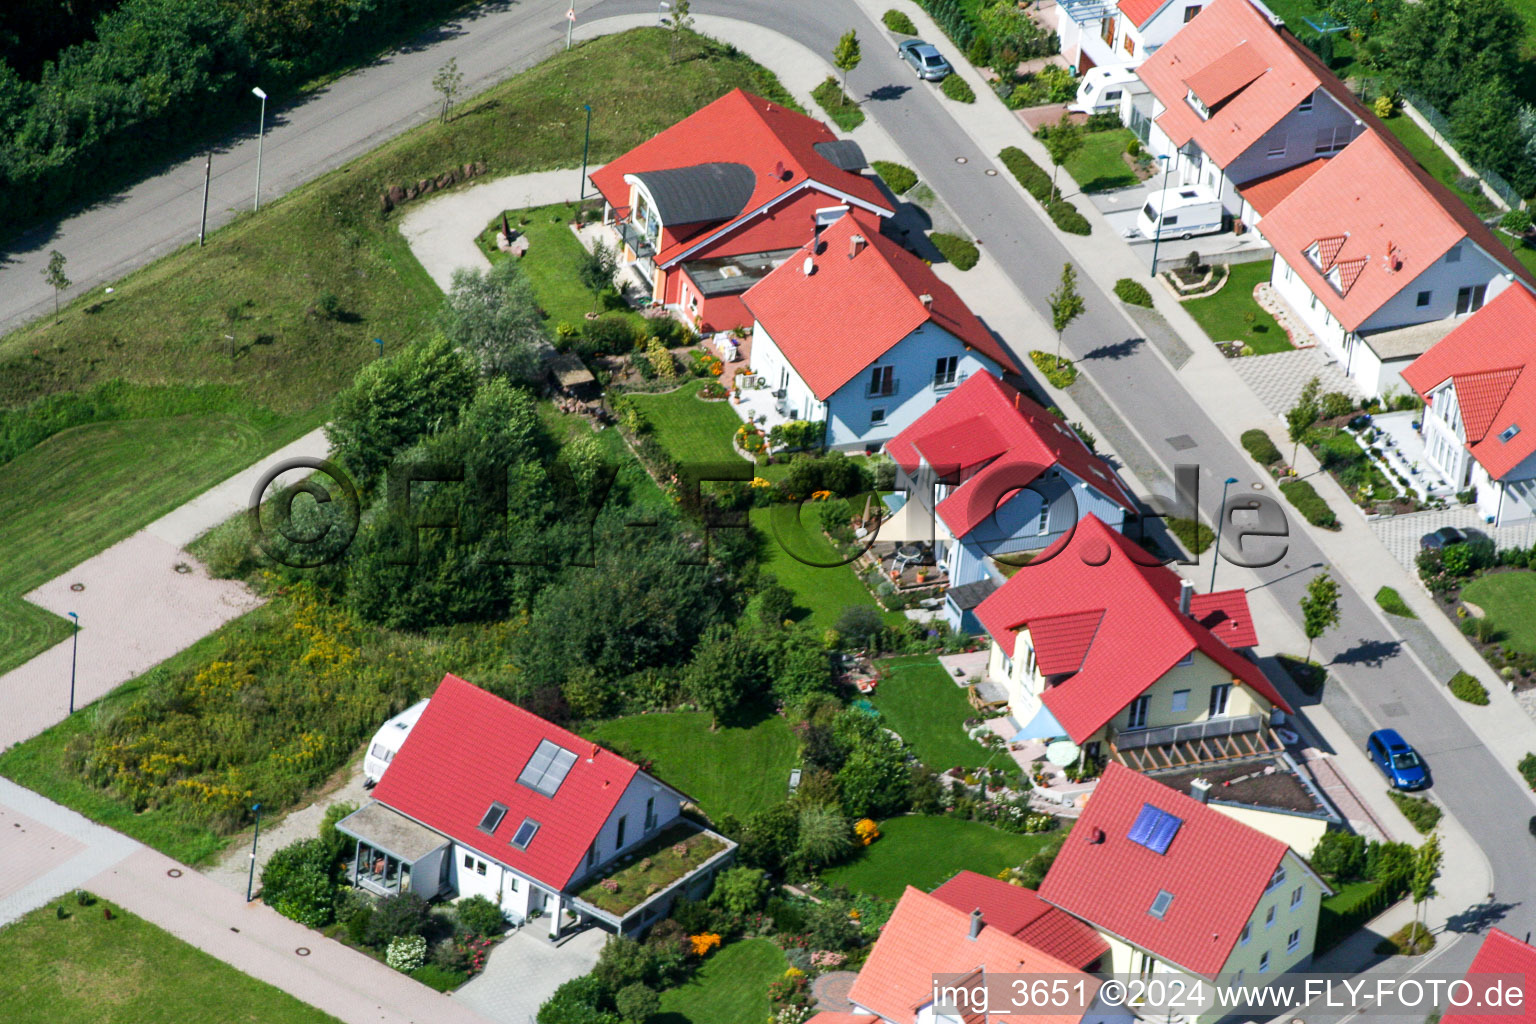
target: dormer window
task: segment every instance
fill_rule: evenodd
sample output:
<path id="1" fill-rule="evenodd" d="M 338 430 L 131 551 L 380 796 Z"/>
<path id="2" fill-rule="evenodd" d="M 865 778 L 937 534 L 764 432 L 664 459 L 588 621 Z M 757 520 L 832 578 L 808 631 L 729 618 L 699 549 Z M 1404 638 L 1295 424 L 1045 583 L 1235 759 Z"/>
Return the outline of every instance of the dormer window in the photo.
<path id="1" fill-rule="evenodd" d="M 1190 107 L 1196 111 L 1200 116 L 1202 120 L 1208 120 L 1210 116 L 1210 111 L 1194 92 L 1194 89 L 1189 89 L 1186 96 L 1186 100 Z"/>

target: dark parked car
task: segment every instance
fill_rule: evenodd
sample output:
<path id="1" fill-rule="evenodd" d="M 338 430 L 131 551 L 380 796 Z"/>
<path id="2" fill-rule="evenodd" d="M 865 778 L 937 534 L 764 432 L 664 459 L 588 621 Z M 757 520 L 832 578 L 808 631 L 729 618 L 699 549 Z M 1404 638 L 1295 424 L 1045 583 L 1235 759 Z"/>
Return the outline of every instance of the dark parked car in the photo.
<path id="1" fill-rule="evenodd" d="M 1442 550 L 1448 546 L 1466 541 L 1468 537 L 1462 531 L 1456 528 L 1447 526 L 1421 537 L 1421 550 Z"/>
<path id="2" fill-rule="evenodd" d="M 920 39 L 911 39 L 900 43 L 897 48 L 898 55 L 909 64 L 919 78 L 931 81 L 940 81 L 953 71 L 949 63 L 934 46 Z"/>
<path id="3" fill-rule="evenodd" d="M 1366 752 L 1370 758 L 1383 772 L 1392 787 L 1402 790 L 1415 790 L 1429 786 L 1429 777 L 1425 764 L 1413 748 L 1394 729 L 1383 729 L 1372 733 L 1368 739 Z"/>

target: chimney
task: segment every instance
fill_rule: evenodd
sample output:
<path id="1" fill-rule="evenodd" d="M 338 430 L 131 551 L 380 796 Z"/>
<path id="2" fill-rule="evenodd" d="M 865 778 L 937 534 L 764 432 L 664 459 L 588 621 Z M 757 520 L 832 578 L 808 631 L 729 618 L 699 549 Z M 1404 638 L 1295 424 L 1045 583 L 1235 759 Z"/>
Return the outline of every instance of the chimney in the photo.
<path id="1" fill-rule="evenodd" d="M 933 301 L 933 295 L 926 293 L 920 294 L 919 299 L 925 309 L 931 309 Z"/>
<path id="2" fill-rule="evenodd" d="M 971 912 L 968 938 L 974 941 L 978 936 L 983 926 L 983 915 L 981 909 L 977 908 Z"/>
<path id="3" fill-rule="evenodd" d="M 1193 584 L 1187 580 L 1181 580 L 1179 599 L 1179 611 L 1181 615 L 1189 616 L 1191 612 L 1191 601 L 1194 589 Z"/>
<path id="4" fill-rule="evenodd" d="M 864 236 L 857 234 L 852 234 L 849 239 L 849 251 L 848 258 L 851 259 L 855 257 L 865 248 L 867 241 Z"/>
<path id="5" fill-rule="evenodd" d="M 815 271 L 814 257 L 807 255 L 803 263 L 803 274 L 808 277 L 813 275 Z"/>
<path id="6" fill-rule="evenodd" d="M 1104 830 L 1100 827 L 1094 826 L 1088 833 L 1085 840 L 1091 845 L 1103 844 L 1105 838 Z"/>
<path id="7" fill-rule="evenodd" d="M 1207 803 L 1211 784 L 1209 780 L 1203 777 L 1197 777 L 1190 782 L 1190 796 L 1197 801 L 1203 804 Z"/>

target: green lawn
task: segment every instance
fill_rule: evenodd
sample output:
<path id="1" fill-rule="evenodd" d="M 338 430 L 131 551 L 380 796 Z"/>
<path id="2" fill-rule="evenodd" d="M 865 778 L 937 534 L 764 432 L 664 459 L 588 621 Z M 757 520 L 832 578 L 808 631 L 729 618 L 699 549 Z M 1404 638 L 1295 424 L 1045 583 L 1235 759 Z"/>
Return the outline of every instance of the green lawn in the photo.
<path id="1" fill-rule="evenodd" d="M 301 432 L 307 424 L 251 409 L 246 414 L 111 421 L 72 428 L 54 435 L 0 468 L 0 564 L 7 568 L 0 582 L 0 675 L 68 635 L 69 623 L 22 600 L 22 595 L 127 536 L 190 499 L 216 480 L 238 471 Z"/>
<path id="2" fill-rule="evenodd" d="M 1495 233 L 1515 254 L 1516 258 L 1534 274 L 1536 274 L 1536 249 L 1524 241 L 1513 236 L 1501 230 L 1495 229 Z"/>
<path id="3" fill-rule="evenodd" d="M 1505 637 L 1504 642 L 1513 649 L 1526 653 L 1536 654 L 1536 572 L 1518 571 L 1480 577 L 1466 586 L 1462 593 L 1463 599 L 1479 606 L 1496 624 Z"/>
<path id="4" fill-rule="evenodd" d="M 1286 23 L 1286 27 L 1295 35 L 1304 39 L 1314 35 L 1314 30 L 1302 19 L 1311 18 L 1313 22 L 1322 23 L 1322 16 L 1319 4 L 1311 0 L 1274 0 L 1266 5 Z M 1347 79 L 1353 72 L 1355 61 L 1355 46 L 1347 38 L 1348 32 L 1333 33 L 1334 53 L 1331 68 L 1340 79 Z"/>
<path id="5" fill-rule="evenodd" d="M 625 752 L 651 759 L 655 775 L 693 798 L 713 818 L 727 813 L 742 817 L 782 802 L 787 796 L 790 770 L 798 764 L 797 742 L 783 719 L 772 715 L 746 728 L 724 726 L 711 733 L 709 715 L 701 711 L 630 716 L 605 722 L 585 731 L 590 739 L 620 748 Z"/>
<path id="6" fill-rule="evenodd" d="M 858 103 L 844 93 L 838 81 L 829 76 L 813 90 L 813 97 L 830 119 L 844 132 L 851 132 L 864 122 L 866 116 Z"/>
<path id="7" fill-rule="evenodd" d="M 1083 192 L 1097 192 L 1134 185 L 1138 180 L 1133 170 L 1122 157 L 1128 144 L 1136 138 L 1130 130 L 1123 129 L 1085 133 L 1083 147 L 1063 167 L 1079 185 Z"/>
<path id="8" fill-rule="evenodd" d="M 656 439 L 680 464 L 739 462 L 742 458 L 735 453 L 732 442 L 735 433 L 743 424 L 728 402 L 706 402 L 698 399 L 695 394 L 707 381 L 690 380 L 675 390 L 660 394 L 636 394 L 631 397 L 649 421 Z"/>
<path id="9" fill-rule="evenodd" d="M 660 511 L 676 508 L 675 503 L 664 494 L 631 451 L 620 432 L 611 428 L 594 432 L 604 449 L 619 468 L 608 504 L 612 506 L 625 503 L 625 499 L 639 511 Z M 570 439 L 591 432 L 588 419 L 559 412 L 551 401 L 541 401 L 538 408 L 541 421 L 557 443 L 564 445 Z"/>
<path id="10" fill-rule="evenodd" d="M 1272 316 L 1259 307 L 1253 298 L 1253 290 L 1259 284 L 1269 280 L 1272 268 L 1269 259 L 1229 265 L 1227 281 L 1217 293 L 1208 297 L 1184 302 L 1184 307 L 1214 341 L 1240 340 L 1253 348 L 1257 355 L 1291 350 L 1292 346 L 1286 334 Z"/>
<path id="11" fill-rule="evenodd" d="M 881 837 L 868 847 L 862 849 L 855 860 L 824 872 L 825 882 L 889 898 L 899 898 L 908 884 L 928 892 L 965 868 L 991 877 L 1007 867 L 1020 866 L 1048 841 L 1049 835 L 1016 835 L 1005 833 L 985 824 L 954 817 L 911 815 L 880 822 Z"/>
<path id="12" fill-rule="evenodd" d="M 749 520 L 762 537 L 760 565 L 763 571 L 773 573 L 780 583 L 794 593 L 798 619 L 809 622 L 817 631 L 834 627 L 845 608 L 858 603 L 880 608 L 850 565 L 811 565 L 792 554 L 790 550 L 809 560 L 824 563 L 837 560 L 838 556 L 831 544 L 807 515 L 803 529 L 786 528 L 783 544 L 777 539 L 771 520 L 775 508 L 789 509 L 790 505 L 752 509 Z M 884 613 L 889 621 L 899 621 L 900 612 Z"/>
<path id="13" fill-rule="evenodd" d="M 1404 145 L 1416 161 L 1435 178 L 1445 184 L 1473 210 L 1480 215 L 1487 215 L 1495 209 L 1492 203 L 1479 189 L 1464 190 L 1457 183 L 1463 174 L 1447 154 L 1406 114 L 1399 113 L 1385 121 L 1386 126 Z"/>
<path id="14" fill-rule="evenodd" d="M 183 1024 L 334 1024 L 336 1019 L 214 958 L 153 925 L 112 905 L 113 920 L 104 919 L 105 901 L 84 908 L 71 899 L 63 902 L 69 917 L 57 919 L 54 905 L 43 907 L 0 930 L 0 955 L 7 967 L 0 979 L 0 1004 L 6 1024 Z"/>
<path id="15" fill-rule="evenodd" d="M 955 767 L 981 767 L 989 764 L 1006 769 L 1015 768 L 1015 762 L 1005 753 L 994 754 L 965 734 L 964 721 L 977 715 L 967 700 L 966 693 L 932 656 L 888 660 L 880 664 L 889 671 L 888 678 L 881 681 L 871 702 L 881 715 L 883 724 L 898 733 L 924 764 L 939 771 Z"/>
<path id="16" fill-rule="evenodd" d="M 768 986 L 783 975 L 788 965 L 783 953 L 774 943 L 765 939 L 747 939 L 724 946 L 711 955 L 685 984 L 661 993 L 661 1014 L 650 1017 L 646 1024 L 756 1024 L 769 1018 L 771 1009 L 767 994 Z"/>

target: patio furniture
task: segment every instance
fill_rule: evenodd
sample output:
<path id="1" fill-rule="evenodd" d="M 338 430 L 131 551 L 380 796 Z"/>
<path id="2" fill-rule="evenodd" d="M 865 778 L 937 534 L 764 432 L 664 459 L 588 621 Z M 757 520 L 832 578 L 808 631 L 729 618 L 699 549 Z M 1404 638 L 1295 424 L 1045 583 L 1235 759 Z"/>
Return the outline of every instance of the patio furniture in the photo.
<path id="1" fill-rule="evenodd" d="M 921 546 L 917 544 L 906 544 L 897 549 L 893 556 L 891 572 L 898 575 L 909 565 L 921 558 L 923 553 Z"/>

